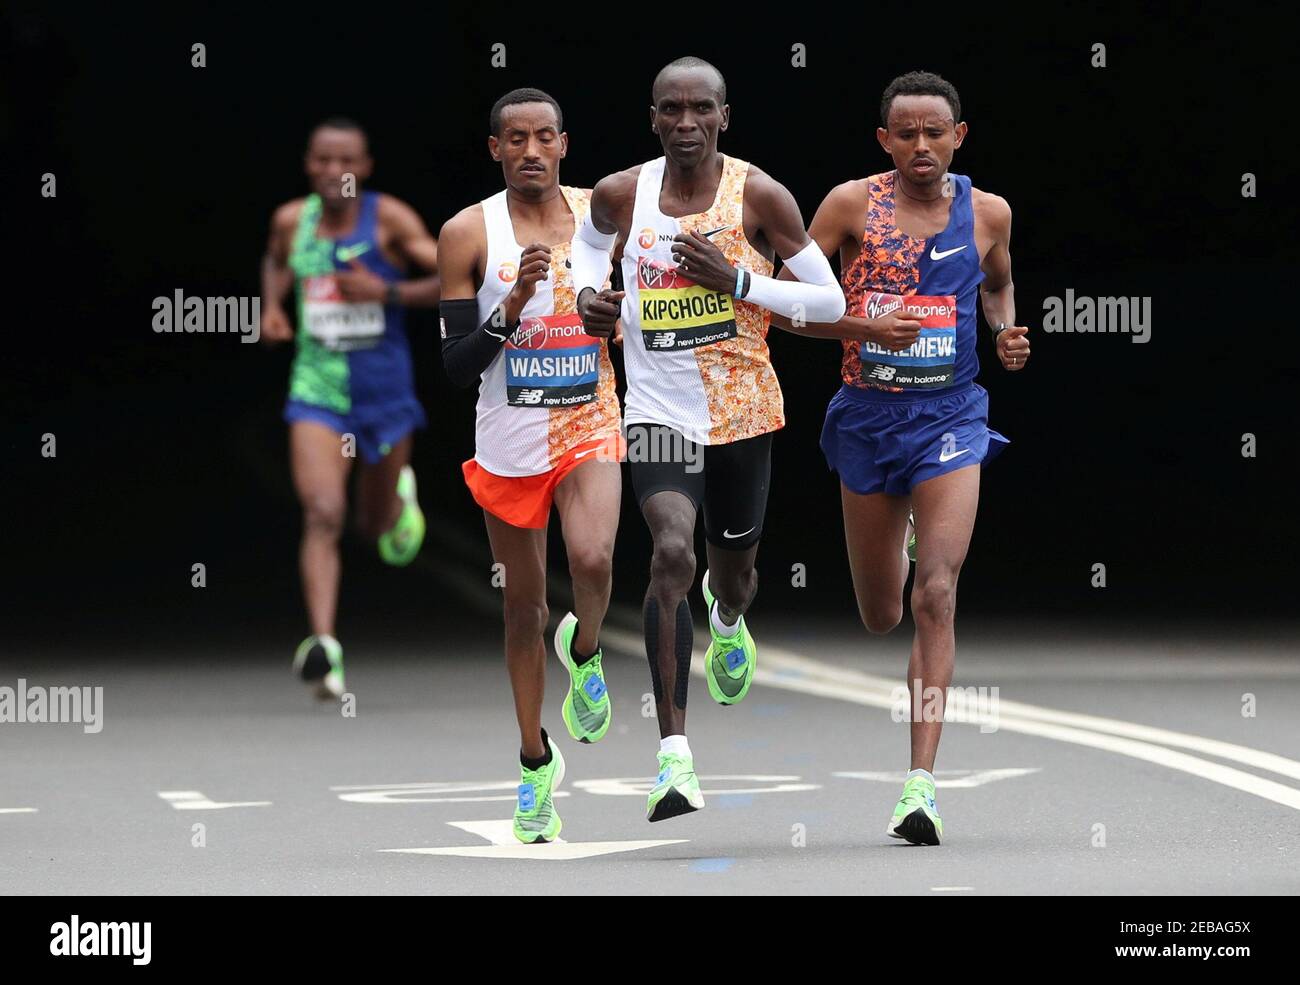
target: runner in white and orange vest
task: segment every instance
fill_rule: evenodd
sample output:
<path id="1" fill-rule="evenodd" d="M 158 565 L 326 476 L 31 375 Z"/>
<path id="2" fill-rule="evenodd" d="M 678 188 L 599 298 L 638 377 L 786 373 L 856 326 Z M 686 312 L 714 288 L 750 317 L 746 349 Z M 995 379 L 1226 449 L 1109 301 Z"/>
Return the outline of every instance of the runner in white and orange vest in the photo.
<path id="1" fill-rule="evenodd" d="M 755 562 L 767 500 L 773 433 L 784 425 L 782 396 L 765 341 L 771 312 L 816 322 L 841 318 L 846 303 L 828 262 L 807 234 L 797 205 L 786 188 L 756 167 L 718 152 L 718 136 L 729 124 L 724 78 L 717 68 L 697 58 L 681 58 L 660 70 L 652 89 L 651 124 L 665 156 L 603 179 L 593 191 L 590 216 L 572 247 L 579 311 L 589 334 L 610 334 L 621 314 L 627 376 L 626 439 L 631 478 L 654 545 L 643 623 L 661 734 L 658 777 L 646 807 L 649 821 L 661 820 L 703 807 L 684 726 L 693 632 L 687 596 L 697 567 L 693 545 L 697 512 L 703 511 L 709 563 L 702 584 L 713 638 L 705 659 L 710 692 L 718 703 L 733 704 L 743 699 L 753 679 L 756 649 L 744 619 L 757 589 Z M 621 245 L 624 291 L 600 290 L 609 253 Z M 798 280 L 778 281 L 771 276 L 776 254 Z"/>
<path id="2" fill-rule="evenodd" d="M 570 242 L 587 214 L 590 191 L 559 185 L 559 166 L 569 145 L 558 103 L 539 89 L 517 89 L 501 98 L 491 111 L 488 150 L 502 167 L 506 189 L 454 216 L 442 229 L 442 326 L 444 366 L 453 382 L 467 387 L 479 382 L 475 457 L 463 464 L 466 483 L 484 513 L 493 557 L 504 577 L 505 649 L 519 726 L 521 778 L 513 831 L 525 843 L 554 840 L 562 826 L 551 796 L 564 777 L 564 759 L 541 725 L 546 655 L 543 635 L 548 623 L 546 572 L 547 528 L 553 503 L 559 513 L 573 586 L 576 610 L 563 616 L 554 638 L 557 653 L 571 676 L 561 715 L 572 737 L 585 743 L 600 740 L 610 727 L 611 704 L 602 673 L 599 634 L 610 599 L 613 549 L 621 497 L 619 405 L 605 339 L 586 335 L 575 308 L 575 292 L 569 264 Z"/>

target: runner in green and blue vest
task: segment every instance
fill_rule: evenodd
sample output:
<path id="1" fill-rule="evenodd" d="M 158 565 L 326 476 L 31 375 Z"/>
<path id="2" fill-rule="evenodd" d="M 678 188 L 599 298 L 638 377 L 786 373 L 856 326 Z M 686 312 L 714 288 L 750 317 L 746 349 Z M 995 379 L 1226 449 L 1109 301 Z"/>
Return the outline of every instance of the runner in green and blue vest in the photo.
<path id="1" fill-rule="evenodd" d="M 313 193 L 276 209 L 262 271 L 262 337 L 271 343 L 297 337 L 284 419 L 290 424 L 291 472 L 304 517 L 299 566 L 312 634 L 295 651 L 294 670 L 323 698 L 338 698 L 344 691 L 342 649 L 334 633 L 340 570 L 339 543 L 347 508 L 347 483 L 355 457 L 361 458 L 357 488 L 357 516 L 362 535 L 376 541 L 383 561 L 404 566 L 416 556 L 426 529 L 409 463 L 413 431 L 426 423 L 416 395 L 403 309 L 408 306 L 432 307 L 438 304 L 437 243 L 416 212 L 398 199 L 360 188 L 373 170 L 365 133 L 357 123 L 336 117 L 317 126 L 311 135 L 304 164 Z M 296 334 L 282 304 L 292 288 L 296 296 Z M 404 280 L 413 267 L 424 276 Z"/>

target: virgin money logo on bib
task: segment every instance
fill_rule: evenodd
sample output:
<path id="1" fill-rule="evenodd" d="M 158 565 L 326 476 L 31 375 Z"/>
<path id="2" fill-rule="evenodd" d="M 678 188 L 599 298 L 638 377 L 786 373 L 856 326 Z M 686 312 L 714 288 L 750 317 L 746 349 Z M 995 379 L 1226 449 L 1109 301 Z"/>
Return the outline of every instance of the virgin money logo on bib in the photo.
<path id="1" fill-rule="evenodd" d="M 507 402 L 510 406 L 554 408 L 589 403 L 595 399 L 599 375 L 600 342 L 584 332 L 581 317 L 576 314 L 525 317 L 504 346 L 503 357 L 506 361 Z"/>
<path id="2" fill-rule="evenodd" d="M 921 316 L 919 335 L 912 345 L 904 350 L 893 352 L 871 341 L 860 342 L 861 381 L 868 386 L 895 391 L 946 387 L 952 385 L 956 356 L 957 305 L 955 296 L 902 296 L 872 292 L 863 300 L 862 315 L 868 318 L 877 318 L 901 308 Z"/>
<path id="3" fill-rule="evenodd" d="M 694 286 L 694 282 L 679 273 L 677 268 L 650 258 L 642 257 L 638 259 L 637 273 L 639 290 L 653 289 L 668 290 L 682 289 Z"/>
<path id="4" fill-rule="evenodd" d="M 304 282 L 304 296 L 307 301 L 343 301 L 344 299 L 338 287 L 336 278 L 332 276 L 307 277 Z"/>
<path id="5" fill-rule="evenodd" d="M 878 318 L 901 308 L 904 300 L 901 296 L 876 292 L 872 292 L 865 297 L 863 307 L 863 317 L 870 319 Z"/>
<path id="6" fill-rule="evenodd" d="M 549 329 L 543 318 L 535 317 L 522 318 L 520 325 L 509 339 L 509 345 L 516 348 L 525 349 L 540 349 L 546 347 L 549 334 Z"/>

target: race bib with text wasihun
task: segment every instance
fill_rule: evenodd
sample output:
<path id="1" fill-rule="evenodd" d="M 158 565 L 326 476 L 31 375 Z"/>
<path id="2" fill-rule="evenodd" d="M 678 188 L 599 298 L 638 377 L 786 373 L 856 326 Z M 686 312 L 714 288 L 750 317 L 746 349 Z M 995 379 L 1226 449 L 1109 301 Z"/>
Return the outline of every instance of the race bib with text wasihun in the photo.
<path id="1" fill-rule="evenodd" d="M 919 335 L 910 347 L 894 352 L 870 341 L 862 341 L 859 348 L 862 382 L 868 386 L 893 390 L 924 389 L 946 387 L 952 384 L 956 359 L 957 302 L 955 296 L 902 296 L 876 292 L 865 295 L 859 317 L 877 318 L 901 308 L 923 315 Z"/>
<path id="2" fill-rule="evenodd" d="M 643 256 L 637 263 L 638 291 L 640 310 L 640 326 L 644 347 L 651 352 L 674 351 L 699 347 L 737 336 L 734 303 L 730 295 L 708 289 L 694 283 L 679 272 L 677 268 Z"/>
<path id="3" fill-rule="evenodd" d="M 525 317 L 504 346 L 503 357 L 506 361 L 507 404 L 519 407 L 565 407 L 588 403 L 595 400 L 599 375 L 600 341 L 584 332 L 581 316 L 576 314 Z"/>

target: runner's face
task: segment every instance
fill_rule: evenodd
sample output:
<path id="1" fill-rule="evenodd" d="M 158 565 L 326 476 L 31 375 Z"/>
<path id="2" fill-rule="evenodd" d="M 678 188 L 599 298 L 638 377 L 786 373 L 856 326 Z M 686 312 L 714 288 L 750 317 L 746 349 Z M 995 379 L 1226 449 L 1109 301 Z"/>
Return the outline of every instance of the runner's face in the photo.
<path id="1" fill-rule="evenodd" d="M 690 169 L 717 152 L 718 133 L 726 130 L 729 119 L 729 106 L 719 104 L 716 75 L 706 69 L 687 69 L 671 72 L 662 80 L 655 95 L 655 104 L 652 108 L 652 126 L 658 135 L 666 156 L 683 169 Z"/>
<path id="2" fill-rule="evenodd" d="M 312 190 L 317 193 L 326 204 L 336 204 L 343 201 L 343 175 L 352 174 L 356 179 L 354 192 L 358 192 L 363 181 L 370 177 L 372 166 L 364 137 L 359 131 L 320 128 L 312 135 L 305 160 L 305 168 Z"/>
<path id="3" fill-rule="evenodd" d="M 890 154 L 898 171 L 912 184 L 924 186 L 941 182 L 966 134 L 966 123 L 955 123 L 948 101 L 940 96 L 924 95 L 907 95 L 894 98 L 890 108 L 887 128 L 878 129 L 877 135 L 882 147 Z"/>
<path id="4" fill-rule="evenodd" d="M 561 132 L 554 108 L 548 103 L 521 103 L 505 107 L 501 117 L 501 134 L 489 137 L 489 149 L 493 159 L 502 163 L 506 185 L 527 197 L 538 197 L 555 188 L 559 182 L 559 163 L 567 154 L 567 134 Z"/>

